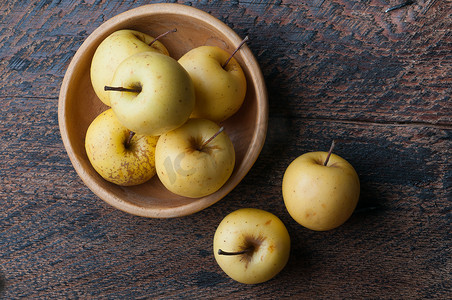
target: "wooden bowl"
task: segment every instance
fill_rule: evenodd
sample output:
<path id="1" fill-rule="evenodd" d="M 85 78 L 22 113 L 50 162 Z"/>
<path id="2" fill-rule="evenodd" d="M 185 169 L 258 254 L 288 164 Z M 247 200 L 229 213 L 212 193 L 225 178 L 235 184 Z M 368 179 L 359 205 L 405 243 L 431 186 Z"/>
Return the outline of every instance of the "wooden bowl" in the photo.
<path id="1" fill-rule="evenodd" d="M 76 171 L 86 185 L 100 198 L 118 209 L 134 215 L 156 218 L 167 218 L 188 215 L 199 211 L 215 203 L 224 197 L 239 184 L 255 162 L 263 146 L 267 130 L 268 114 L 268 104 L 267 93 L 262 73 L 250 49 L 245 45 L 234 56 L 240 63 L 245 73 L 247 81 L 247 93 L 243 106 L 236 114 L 224 122 L 225 131 L 230 137 L 236 150 L 236 164 L 232 175 L 223 187 L 215 193 L 205 197 L 195 199 L 178 196 L 168 191 L 160 182 L 157 176 L 143 184 L 130 187 L 122 187 L 106 181 L 94 170 L 89 161 L 84 148 L 85 136 L 88 127 L 94 118 L 107 108 L 96 96 L 92 87 L 89 72 L 92 58 L 97 46 L 112 32 L 122 29 L 134 29 L 155 36 L 174 28 L 178 31 L 165 37 L 161 41 L 167 48 L 173 58 L 178 59 L 192 48 L 204 45 L 216 45 L 231 53 L 239 45 L 242 39 L 225 24 L 209 14 L 193 7 L 177 4 L 150 4 L 127 11 L 112 18 L 101 25 L 89 36 L 74 55 L 63 80 L 59 96 L 58 118 L 62 139 L 70 159 Z"/>

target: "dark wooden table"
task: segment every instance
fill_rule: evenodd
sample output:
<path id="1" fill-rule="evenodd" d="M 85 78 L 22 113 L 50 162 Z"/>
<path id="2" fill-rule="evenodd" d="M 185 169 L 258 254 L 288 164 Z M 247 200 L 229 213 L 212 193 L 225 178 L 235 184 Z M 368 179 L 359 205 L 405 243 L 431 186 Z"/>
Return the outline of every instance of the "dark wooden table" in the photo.
<path id="1" fill-rule="evenodd" d="M 169 298 L 249 298 L 272 299 L 290 296 L 298 299 L 321 298 L 372 299 L 452 298 L 451 223 L 452 173 L 452 108 L 451 104 L 452 66 L 452 6 L 450 1 L 420 0 L 411 5 L 386 13 L 386 9 L 404 1 L 389 0 L 367 1 L 332 0 L 296 1 L 176 1 L 207 11 L 230 26 L 241 36 L 250 35 L 249 45 L 260 64 L 268 86 L 270 113 L 267 139 L 259 159 L 242 182 L 222 201 L 194 215 L 172 219 L 149 219 L 126 214 L 113 208 L 96 197 L 80 180 L 69 161 L 60 137 L 57 115 L 59 89 L 68 64 L 79 46 L 95 28 L 118 13 L 155 1 L 42 0 L 38 1 L 7 0 L 0 3 L 0 162 L 0 298 Z M 304 152 L 328 149 L 333 138 L 340 141 L 335 152 L 352 163 L 360 176 L 362 188 L 358 209 L 343 226 L 329 232 L 315 232 L 303 228 L 293 221 L 285 209 L 281 192 L 281 182 L 285 169 L 292 160 Z M 228 278 L 216 264 L 212 251 L 213 234 L 221 218 L 241 207 L 256 207 L 275 213 L 286 224 L 292 239 L 291 257 L 285 269 L 271 281 L 257 285 L 242 285 Z"/>

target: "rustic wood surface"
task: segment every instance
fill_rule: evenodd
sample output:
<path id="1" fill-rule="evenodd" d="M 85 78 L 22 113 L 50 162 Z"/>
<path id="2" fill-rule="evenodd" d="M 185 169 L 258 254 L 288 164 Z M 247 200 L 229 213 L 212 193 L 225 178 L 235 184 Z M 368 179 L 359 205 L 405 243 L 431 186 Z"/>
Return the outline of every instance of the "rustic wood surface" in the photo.
<path id="1" fill-rule="evenodd" d="M 452 295 L 451 224 L 452 177 L 452 104 L 452 4 L 446 0 L 420 0 L 411 5 L 386 13 L 386 9 L 402 2 L 393 0 L 357 1 L 344 0 L 284 1 L 176 1 L 207 11 L 227 24 L 241 36 L 250 35 L 249 45 L 260 64 L 268 87 L 270 112 L 267 139 L 259 159 L 243 181 L 222 201 L 194 215 L 172 219 L 147 219 L 126 214 L 99 200 L 80 180 L 69 161 L 59 134 L 57 114 L 58 92 L 68 64 L 80 45 L 95 28 L 118 13 L 155 1 L 40 0 L 36 1 L 9 0 L 0 2 L 0 162 L 0 298 L 119 298 L 243 298 L 276 299 L 290 296 L 299 299 L 321 298 L 374 299 L 450 299 Z M 329 232 L 314 232 L 303 228 L 290 218 L 282 201 L 281 182 L 285 169 L 294 158 L 307 151 L 328 150 L 332 138 L 340 141 L 335 151 L 355 167 L 361 179 L 362 193 L 357 210 L 343 226 Z M 292 239 L 291 257 L 285 269 L 271 281 L 257 285 L 242 285 L 228 278 L 216 264 L 212 251 L 213 236 L 217 225 L 225 215 L 241 207 L 258 207 L 276 214 L 286 224 Z"/>

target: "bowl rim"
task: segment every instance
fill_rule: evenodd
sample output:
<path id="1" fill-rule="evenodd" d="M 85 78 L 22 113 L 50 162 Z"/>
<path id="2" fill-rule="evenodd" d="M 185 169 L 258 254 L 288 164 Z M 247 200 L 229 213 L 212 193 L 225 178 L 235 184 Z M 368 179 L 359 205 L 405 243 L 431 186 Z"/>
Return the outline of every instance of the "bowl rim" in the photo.
<path id="1" fill-rule="evenodd" d="M 82 168 L 81 158 L 75 154 L 73 143 L 69 138 L 66 114 L 66 98 L 71 81 L 74 76 L 74 70 L 85 49 L 100 36 L 104 36 L 111 32 L 111 26 L 121 24 L 132 18 L 164 13 L 175 13 L 189 17 L 210 25 L 218 29 L 237 47 L 242 40 L 230 27 L 215 17 L 200 9 L 182 4 L 170 3 L 163 3 L 159 4 L 147 4 L 128 10 L 110 18 L 94 30 L 85 40 L 77 50 L 68 66 L 61 85 L 58 103 L 58 119 L 60 132 L 63 143 L 70 160 L 76 172 L 88 188 L 97 196 L 115 208 L 133 215 L 151 218 L 170 218 L 190 215 L 206 208 L 221 200 L 238 185 L 250 170 L 256 161 L 264 145 L 268 126 L 268 97 L 263 74 L 253 54 L 246 44 L 241 48 L 242 58 L 245 64 L 254 71 L 250 76 L 254 87 L 259 106 L 257 110 L 256 128 L 253 133 L 249 147 L 245 153 L 241 166 L 235 166 L 240 168 L 233 180 L 229 180 L 220 190 L 206 197 L 194 199 L 189 203 L 177 207 L 157 208 L 143 207 L 124 201 L 113 193 L 99 186 L 91 176 L 87 176 L 86 171 Z M 214 200 L 211 195 L 215 195 Z"/>

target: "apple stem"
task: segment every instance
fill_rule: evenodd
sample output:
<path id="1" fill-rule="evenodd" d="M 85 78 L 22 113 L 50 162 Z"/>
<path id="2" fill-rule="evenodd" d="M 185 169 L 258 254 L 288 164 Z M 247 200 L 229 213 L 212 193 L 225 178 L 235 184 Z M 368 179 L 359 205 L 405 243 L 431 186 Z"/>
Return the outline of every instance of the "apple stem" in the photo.
<path id="1" fill-rule="evenodd" d="M 229 62 L 239 49 L 249 40 L 248 36 L 246 36 L 239 45 L 233 52 L 231 55 L 222 66 L 224 68 L 226 67 Z"/>
<path id="2" fill-rule="evenodd" d="M 238 255 L 245 254 L 254 250 L 253 249 L 251 246 L 250 248 L 248 248 L 242 251 L 232 252 L 223 251 L 222 249 L 219 249 L 218 252 L 219 255 L 229 255 L 227 256 Z"/>
<path id="3" fill-rule="evenodd" d="M 198 150 L 200 151 L 209 143 L 221 133 L 224 129 L 224 127 L 221 127 L 216 133 L 201 145 Z"/>
<path id="4" fill-rule="evenodd" d="M 161 34 L 155 38 L 154 39 L 149 45 L 150 46 L 158 40 L 163 37 L 170 33 L 176 32 L 177 30 L 177 28 L 175 28 L 173 29 Z"/>
<path id="5" fill-rule="evenodd" d="M 323 165 L 326 166 L 327 166 L 329 160 L 334 148 L 336 143 L 335 140 L 333 140 L 327 156 Z"/>
<path id="6" fill-rule="evenodd" d="M 125 147 L 126 149 L 129 148 L 130 144 L 132 139 L 135 134 L 135 132 L 131 131 L 129 132 L 129 136 L 126 142 Z"/>
<path id="7" fill-rule="evenodd" d="M 131 88 L 117 87 L 105 86 L 104 89 L 104 91 L 112 91 L 129 92 L 139 93 L 141 92 L 141 88 Z"/>

